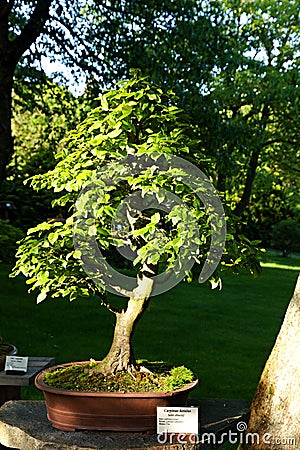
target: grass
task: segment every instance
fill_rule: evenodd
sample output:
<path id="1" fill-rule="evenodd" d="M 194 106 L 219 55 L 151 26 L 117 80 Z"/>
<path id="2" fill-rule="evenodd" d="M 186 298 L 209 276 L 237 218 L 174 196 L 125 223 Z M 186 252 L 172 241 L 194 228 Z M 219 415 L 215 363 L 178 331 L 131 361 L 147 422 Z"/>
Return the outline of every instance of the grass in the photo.
<path id="1" fill-rule="evenodd" d="M 296 257 L 282 258 L 273 254 L 268 254 L 263 263 L 263 274 L 256 278 L 243 274 L 236 276 L 224 272 L 224 286 L 222 291 L 213 291 L 206 285 L 193 284 L 189 285 L 182 283 L 170 291 L 152 299 L 150 307 L 137 328 L 134 341 L 137 357 L 152 360 L 165 360 L 177 365 L 185 364 L 196 372 L 200 380 L 199 386 L 192 396 L 198 397 L 245 398 L 250 402 L 252 398 L 265 362 L 271 350 L 293 291 L 300 268 L 300 259 Z M 35 302 L 35 295 L 28 295 L 23 278 L 8 279 L 9 266 L 0 265 L 0 311 L 1 323 L 0 334 L 6 342 L 11 342 L 18 347 L 20 355 L 33 356 L 54 356 L 57 363 L 102 358 L 108 349 L 113 331 L 113 316 L 93 298 L 78 300 L 71 303 L 64 299 L 55 300 L 49 299 L 37 306 Z M 33 387 L 23 389 L 23 398 L 41 398 L 39 392 Z"/>

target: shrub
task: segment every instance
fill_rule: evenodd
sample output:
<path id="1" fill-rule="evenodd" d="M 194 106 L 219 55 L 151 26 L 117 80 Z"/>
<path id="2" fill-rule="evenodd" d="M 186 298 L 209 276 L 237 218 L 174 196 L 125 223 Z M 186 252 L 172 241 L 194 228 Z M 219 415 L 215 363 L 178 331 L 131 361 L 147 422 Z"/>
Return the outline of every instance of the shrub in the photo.
<path id="1" fill-rule="evenodd" d="M 300 241 L 300 226 L 298 222 L 292 219 L 287 219 L 279 222 L 272 227 L 273 234 L 272 239 L 273 246 L 274 248 L 282 251 L 283 256 L 287 256 L 289 252 L 294 251 L 299 251 L 300 247 L 299 243 Z"/>
<path id="2" fill-rule="evenodd" d="M 24 233 L 18 228 L 12 225 L 6 220 L 0 220 L 0 262 L 5 263 L 10 263 L 14 261 L 14 258 L 17 247 L 17 241 L 24 237 Z"/>

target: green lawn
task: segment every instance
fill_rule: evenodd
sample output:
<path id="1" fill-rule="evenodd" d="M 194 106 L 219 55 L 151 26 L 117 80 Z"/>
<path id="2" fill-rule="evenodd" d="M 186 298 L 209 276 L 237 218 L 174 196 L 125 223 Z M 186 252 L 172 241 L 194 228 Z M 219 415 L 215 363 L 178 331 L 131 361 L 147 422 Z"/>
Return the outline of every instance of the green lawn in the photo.
<path id="1" fill-rule="evenodd" d="M 222 291 L 212 291 L 208 286 L 195 283 L 190 285 L 182 283 L 170 291 L 152 299 L 149 310 L 142 319 L 136 331 L 135 340 L 136 356 L 153 360 L 162 359 L 177 364 L 184 364 L 191 368 L 199 375 L 200 383 L 193 396 L 252 399 L 261 372 L 278 332 L 287 306 L 291 297 L 300 268 L 300 259 L 296 257 L 282 258 L 272 254 L 266 256 L 262 275 L 257 279 L 245 274 L 235 276 L 228 273 L 224 273 L 224 286 Z M 2 265 L 0 269 L 0 310 L 1 324 L 0 333 L 6 342 L 11 342 L 17 346 L 21 355 L 42 356 L 54 356 L 57 362 L 102 358 L 108 348 L 113 330 L 113 319 L 110 313 L 100 306 L 100 302 L 93 299 L 83 299 L 72 302 L 48 299 L 38 306 L 35 302 L 35 296 L 27 294 L 23 278 L 8 279 L 9 267 Z M 24 398 L 40 398 L 40 393 L 33 388 L 23 390 Z"/>

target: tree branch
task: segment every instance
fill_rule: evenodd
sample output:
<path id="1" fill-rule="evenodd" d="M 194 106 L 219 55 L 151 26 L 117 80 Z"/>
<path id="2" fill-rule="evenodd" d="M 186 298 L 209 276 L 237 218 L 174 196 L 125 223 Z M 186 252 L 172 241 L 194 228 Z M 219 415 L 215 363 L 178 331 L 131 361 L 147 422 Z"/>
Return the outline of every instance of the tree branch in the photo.
<path id="1" fill-rule="evenodd" d="M 35 41 L 42 32 L 44 28 L 46 22 L 49 18 L 50 14 L 50 7 L 53 0 L 38 0 L 35 8 L 32 14 L 20 35 L 12 42 L 10 47 L 11 55 L 14 59 L 17 62 L 23 54 Z"/>
<path id="2" fill-rule="evenodd" d="M 105 292 L 106 293 L 102 293 L 100 297 L 101 299 L 101 304 L 106 307 L 109 311 L 116 315 L 117 314 L 119 314 L 123 311 L 119 309 L 112 306 L 109 301 L 107 297 L 107 293 Z"/>
<path id="3" fill-rule="evenodd" d="M 100 73 L 99 72 L 96 68 L 91 66 L 91 65 L 88 61 L 84 61 L 84 59 L 78 58 L 78 55 L 74 56 L 72 53 L 71 49 L 66 45 L 66 41 L 62 39 L 56 34 L 52 30 L 49 34 L 49 36 L 53 38 L 59 47 L 64 50 L 65 53 L 74 64 L 81 69 L 86 72 L 95 73 L 96 75 Z M 88 51 L 86 47 L 85 47 L 84 52 L 85 50 L 87 58 L 88 57 L 93 55 L 92 51 Z"/>

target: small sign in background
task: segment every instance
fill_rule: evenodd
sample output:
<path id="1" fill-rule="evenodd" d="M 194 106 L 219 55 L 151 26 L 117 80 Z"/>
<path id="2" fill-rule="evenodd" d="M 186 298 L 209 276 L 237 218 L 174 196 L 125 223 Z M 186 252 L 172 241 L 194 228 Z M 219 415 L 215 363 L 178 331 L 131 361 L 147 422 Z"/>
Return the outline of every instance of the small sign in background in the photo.
<path id="1" fill-rule="evenodd" d="M 7 374 L 18 374 L 25 373 L 27 372 L 28 362 L 28 357 L 10 356 L 6 356 L 5 365 L 5 370 Z"/>

